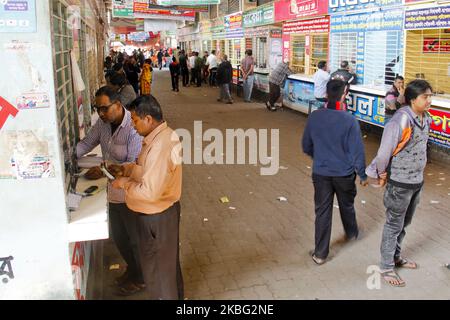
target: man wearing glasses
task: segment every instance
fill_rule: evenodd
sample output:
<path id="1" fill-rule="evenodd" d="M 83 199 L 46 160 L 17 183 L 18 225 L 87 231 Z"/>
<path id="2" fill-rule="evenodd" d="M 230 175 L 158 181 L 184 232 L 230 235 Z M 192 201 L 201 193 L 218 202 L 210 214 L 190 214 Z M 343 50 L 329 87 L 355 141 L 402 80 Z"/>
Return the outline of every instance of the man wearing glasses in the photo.
<path id="1" fill-rule="evenodd" d="M 119 164 L 135 162 L 141 150 L 142 139 L 133 127 L 130 112 L 125 109 L 120 101 L 120 96 L 113 88 L 106 86 L 101 88 L 96 92 L 95 103 L 95 108 L 100 118 L 87 134 L 85 138 L 77 144 L 77 157 L 79 158 L 91 151 L 100 144 L 104 160 L 110 163 L 115 163 Z M 125 203 L 125 195 L 123 190 L 113 189 L 108 181 L 108 198 L 112 237 L 120 253 L 128 266 L 126 272 L 120 277 L 116 279 L 116 283 L 119 287 L 120 293 L 124 295 L 131 295 L 145 288 L 137 248 L 136 216 L 130 212 Z M 98 179 L 104 175 L 98 166 L 89 170 L 87 174 L 87 179 Z"/>

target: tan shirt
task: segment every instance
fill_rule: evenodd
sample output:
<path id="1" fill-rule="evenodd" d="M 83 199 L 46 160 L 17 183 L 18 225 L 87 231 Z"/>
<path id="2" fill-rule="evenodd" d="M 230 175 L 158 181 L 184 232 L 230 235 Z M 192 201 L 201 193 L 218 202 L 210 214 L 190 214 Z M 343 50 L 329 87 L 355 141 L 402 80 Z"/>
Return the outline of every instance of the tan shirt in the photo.
<path id="1" fill-rule="evenodd" d="M 125 183 L 125 200 L 128 207 L 133 211 L 146 214 L 155 214 L 160 213 L 167 209 L 180 200 L 181 194 L 182 179 L 181 152 L 181 144 L 178 135 L 164 123 L 160 125 L 152 132 L 144 138 L 142 149 L 137 161 L 132 170 L 129 181 Z"/>

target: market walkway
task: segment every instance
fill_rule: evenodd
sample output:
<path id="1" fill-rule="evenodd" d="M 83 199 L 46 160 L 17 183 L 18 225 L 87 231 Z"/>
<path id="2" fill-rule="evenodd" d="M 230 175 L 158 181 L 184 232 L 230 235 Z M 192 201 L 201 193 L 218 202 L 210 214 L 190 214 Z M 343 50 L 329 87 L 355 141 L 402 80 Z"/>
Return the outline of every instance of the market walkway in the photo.
<path id="1" fill-rule="evenodd" d="M 179 93 L 172 93 L 167 71 L 156 71 L 153 83 L 153 92 L 162 104 L 166 119 L 172 128 L 184 128 L 192 130 L 194 120 L 203 120 L 203 130 L 216 127 L 224 132 L 226 128 L 280 128 L 280 172 L 274 176 L 260 176 L 260 165 L 184 165 L 181 234 L 181 251 L 185 285 L 185 294 L 188 299 L 442 299 L 450 299 L 450 271 L 441 265 L 450 262 L 450 170 L 443 164 L 435 162 L 427 166 L 425 190 L 415 218 L 406 238 L 404 254 L 420 263 L 420 269 L 399 271 L 407 283 L 406 288 L 390 288 L 382 282 L 380 289 L 368 290 L 367 283 L 369 278 L 368 267 L 378 263 L 380 241 L 384 218 L 384 208 L 382 202 L 382 190 L 372 188 L 360 189 L 356 201 L 357 216 L 362 232 L 362 239 L 349 244 L 342 243 L 343 231 L 337 207 L 334 214 L 331 254 L 331 260 L 323 266 L 316 266 L 307 253 L 313 248 L 314 232 L 313 189 L 311 181 L 311 160 L 300 151 L 300 140 L 306 121 L 305 115 L 289 110 L 270 114 L 261 103 L 244 104 L 241 98 L 235 98 L 235 104 L 227 105 L 216 102 L 218 90 L 205 87 L 181 88 Z M 105 247 L 104 299 L 124 299 L 114 295 L 112 281 L 121 271 L 109 271 L 109 266 L 121 261 L 113 244 L 108 240 Z M 370 136 L 365 139 L 368 161 L 372 159 L 378 147 L 379 138 Z M 230 203 L 220 203 L 220 197 L 229 197 Z M 143 293 L 126 299 L 144 299 Z M 287 201 L 277 201 L 280 196 L 286 197 Z M 376 286 L 376 277 L 368 281 Z"/>

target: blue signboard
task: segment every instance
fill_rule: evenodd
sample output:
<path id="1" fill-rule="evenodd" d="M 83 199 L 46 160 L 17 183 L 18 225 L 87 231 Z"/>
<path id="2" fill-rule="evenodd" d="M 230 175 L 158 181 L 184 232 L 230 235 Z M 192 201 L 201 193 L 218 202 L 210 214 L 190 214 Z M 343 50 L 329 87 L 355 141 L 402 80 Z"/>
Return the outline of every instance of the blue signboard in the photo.
<path id="1" fill-rule="evenodd" d="M 360 93 L 355 91 L 351 91 L 347 99 L 348 104 L 347 109 L 351 113 L 357 118 L 362 121 L 379 126 L 384 126 L 385 104 L 385 98 L 375 95 L 364 93 Z"/>
<path id="2" fill-rule="evenodd" d="M 450 27 L 450 5 L 445 7 L 434 7 L 423 9 L 407 10 L 405 16 L 405 30 L 422 29 L 431 29 L 435 28 L 444 29 Z"/>
<path id="3" fill-rule="evenodd" d="M 380 31 L 395 30 L 402 30 L 404 18 L 404 11 L 402 8 L 396 9 L 376 12 L 347 15 L 343 14 L 331 16 L 330 33 L 348 32 Z"/>
<path id="4" fill-rule="evenodd" d="M 344 12 L 355 10 L 361 10 L 373 8 L 384 7 L 391 6 L 402 5 L 403 0 L 329 0 L 329 13 L 333 13 Z"/>
<path id="5" fill-rule="evenodd" d="M 0 33 L 13 32 L 13 33 L 20 32 L 36 32 L 36 15 L 35 0 L 0 0 Z"/>

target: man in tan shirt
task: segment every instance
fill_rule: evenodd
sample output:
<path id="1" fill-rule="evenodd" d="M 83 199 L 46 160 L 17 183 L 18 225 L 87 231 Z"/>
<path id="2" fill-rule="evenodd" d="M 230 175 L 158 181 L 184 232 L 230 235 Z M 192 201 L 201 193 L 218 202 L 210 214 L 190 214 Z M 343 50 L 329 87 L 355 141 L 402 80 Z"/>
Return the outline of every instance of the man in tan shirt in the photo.
<path id="1" fill-rule="evenodd" d="M 181 146 L 179 138 L 163 119 L 161 108 L 157 100 L 152 96 L 143 96 L 131 103 L 129 108 L 135 129 L 144 138 L 141 152 L 136 163 L 110 167 L 117 178 L 113 183 L 113 187 L 125 190 L 125 200 L 128 208 L 138 215 L 137 225 L 141 263 L 147 290 L 151 299 L 183 299 L 183 283 L 179 257 L 179 232 L 181 187 L 182 183 Z"/>

